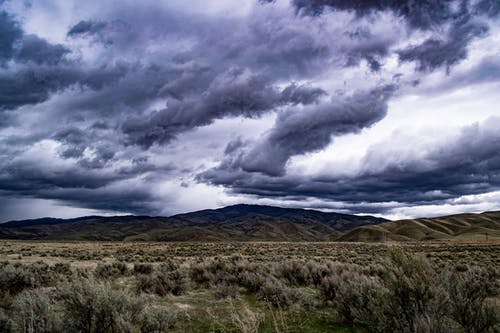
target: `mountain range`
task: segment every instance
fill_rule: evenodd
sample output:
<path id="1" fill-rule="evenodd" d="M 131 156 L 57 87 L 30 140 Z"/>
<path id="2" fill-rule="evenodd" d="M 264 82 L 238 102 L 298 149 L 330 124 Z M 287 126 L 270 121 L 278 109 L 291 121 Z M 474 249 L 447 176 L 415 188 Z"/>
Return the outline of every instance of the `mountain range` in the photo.
<path id="1" fill-rule="evenodd" d="M 254 205 L 236 205 L 217 209 L 211 209 L 165 217 L 137 216 L 132 215 L 107 217 L 99 216 L 91 216 L 69 219 L 46 218 L 7 222 L 0 225 L 0 239 L 65 240 L 134 241 L 402 241 L 456 239 L 500 239 L 500 212 L 487 212 L 479 214 L 464 214 L 441 217 L 391 221 L 378 217 L 324 212 L 313 210 Z"/>

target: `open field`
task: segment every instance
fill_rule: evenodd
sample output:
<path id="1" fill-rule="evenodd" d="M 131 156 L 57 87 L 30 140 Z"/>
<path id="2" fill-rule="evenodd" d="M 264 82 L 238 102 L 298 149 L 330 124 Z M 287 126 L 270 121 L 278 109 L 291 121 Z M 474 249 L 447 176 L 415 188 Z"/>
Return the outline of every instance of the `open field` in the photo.
<path id="1" fill-rule="evenodd" d="M 73 267 L 84 266 L 94 266 L 100 262 L 122 261 L 130 263 L 143 262 L 160 263 L 169 259 L 178 259 L 184 261 L 190 261 L 202 258 L 228 257 L 239 255 L 257 262 L 278 261 L 286 259 L 326 259 L 345 263 L 366 264 L 375 264 L 386 259 L 388 252 L 394 248 L 401 248 L 406 252 L 425 257 L 432 263 L 436 265 L 452 265 L 461 264 L 465 265 L 500 266 L 500 241 L 462 242 L 410 242 L 400 243 L 396 242 L 380 243 L 302 242 L 216 242 L 212 243 L 198 242 L 172 242 L 168 243 L 150 242 L 62 242 L 40 241 L 22 241 L 0 240 L 0 258 L 14 262 L 34 262 L 41 260 L 50 263 L 63 262 L 70 263 Z"/>
<path id="2" fill-rule="evenodd" d="M 500 306 L 498 295 L 500 256 L 500 241 L 478 242 L 348 243 L 311 242 L 297 243 L 276 242 L 206 243 L 0 241 L 0 332 L 39 332 L 64 332 L 80 313 L 89 310 L 84 304 L 101 304 L 91 307 L 95 312 L 85 322 L 95 322 L 97 326 L 72 326 L 72 330 L 86 332 L 482 332 L 497 332 Z M 96 322 L 110 322 L 109 327 L 99 330 Z"/>

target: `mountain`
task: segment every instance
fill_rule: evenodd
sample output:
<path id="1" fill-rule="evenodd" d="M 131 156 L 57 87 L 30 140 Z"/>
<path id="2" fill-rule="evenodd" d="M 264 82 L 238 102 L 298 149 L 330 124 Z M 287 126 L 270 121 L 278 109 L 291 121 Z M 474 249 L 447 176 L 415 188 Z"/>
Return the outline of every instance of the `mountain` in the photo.
<path id="1" fill-rule="evenodd" d="M 462 214 L 432 218 L 425 218 L 391 221 L 371 216 L 363 216 L 324 212 L 304 209 L 296 209 L 254 205 L 235 205 L 217 209 L 204 210 L 168 217 L 130 216 L 116 216 L 112 217 L 90 216 L 68 219 L 47 218 L 8 222 L 0 225 L 0 238 L 7 239 L 74 240 L 131 241 L 311 241 L 380 242 L 389 241 L 467 240 L 500 239 L 500 212 L 487 212 L 479 214 Z"/>
<path id="2" fill-rule="evenodd" d="M 500 211 L 495 212 L 486 212 L 478 214 L 460 214 L 441 217 L 412 219 L 388 222 L 375 225 L 367 225 L 355 228 L 349 231 L 338 238 L 339 241 L 356 241 L 360 242 L 369 241 L 415 241 L 438 240 L 485 240 L 500 239 Z"/>
<path id="3" fill-rule="evenodd" d="M 9 239 L 94 240 L 172 241 L 320 241 L 335 240 L 345 232 L 359 226 L 380 224 L 388 221 L 381 218 L 334 213 L 328 213 L 312 210 L 253 205 L 235 205 L 217 209 L 204 210 L 167 217 L 129 216 L 116 216 L 112 217 L 92 216 L 69 219 L 44 218 L 40 219 L 8 222 L 0 225 L 0 238 Z"/>

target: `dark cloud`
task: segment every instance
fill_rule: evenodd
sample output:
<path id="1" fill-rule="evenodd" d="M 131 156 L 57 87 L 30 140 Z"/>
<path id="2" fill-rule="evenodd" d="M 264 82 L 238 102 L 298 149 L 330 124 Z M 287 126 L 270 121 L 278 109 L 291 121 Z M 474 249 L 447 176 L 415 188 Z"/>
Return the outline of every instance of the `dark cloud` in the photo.
<path id="1" fill-rule="evenodd" d="M 393 202 L 403 206 L 422 204 L 437 204 L 466 195 L 486 193 L 500 189 L 500 158 L 497 152 L 500 147 L 500 135 L 496 129 L 500 124 L 500 119 L 492 118 L 483 123 L 464 128 L 458 138 L 454 141 L 441 143 L 428 150 L 424 155 L 415 153 L 413 158 L 404 160 L 400 157 L 408 150 L 402 147 L 400 151 L 394 151 L 385 143 L 380 146 L 373 146 L 364 157 L 362 169 L 355 176 L 333 177 L 312 177 L 285 175 L 281 177 L 273 177 L 259 173 L 250 173 L 240 169 L 216 168 L 201 174 L 197 179 L 216 185 L 222 185 L 237 193 L 257 196 L 271 197 L 294 200 L 303 200 L 307 198 L 316 198 L 353 205 L 358 213 L 365 206 L 365 211 L 373 213 L 384 213 L 387 207 L 379 206 L 378 211 L 372 203 Z"/>
<path id="2" fill-rule="evenodd" d="M 492 17 L 498 16 L 500 12 L 500 2 L 492 0 L 484 0 L 476 3 L 472 1 L 430 0 L 416 2 L 411 0 L 401 1 L 386 0 L 376 1 L 308 0 L 292 0 L 293 4 L 300 13 L 311 15 L 321 15 L 327 8 L 334 11 L 353 11 L 357 17 L 364 17 L 375 13 L 389 11 L 400 17 L 404 18 L 408 25 L 413 29 L 436 31 L 436 36 L 428 39 L 420 45 L 412 46 L 397 53 L 402 61 L 416 61 L 418 65 L 417 70 L 433 70 L 444 65 L 449 72 L 451 66 L 456 64 L 467 57 L 467 46 L 475 37 L 482 36 L 489 30 L 486 24 L 476 19 L 476 15 L 486 15 Z M 365 46 L 351 52 L 350 62 L 355 64 L 362 58 L 366 59 L 372 69 L 376 71 L 380 69 L 380 61 L 375 57 L 387 55 L 388 45 L 373 45 L 373 38 Z M 451 25 L 446 37 L 442 37 L 442 30 L 446 29 L 447 25 Z M 356 34 L 355 37 L 363 36 L 363 34 Z"/>
<path id="3" fill-rule="evenodd" d="M 0 11 L 0 61 L 5 65 L 6 61 L 13 59 L 20 62 L 27 62 L 31 61 L 37 64 L 57 65 L 70 50 L 60 44 L 54 45 L 35 35 L 25 35 L 18 21 L 11 15 L 4 11 Z"/>
<path id="4" fill-rule="evenodd" d="M 390 0 L 372 0 L 354 1 L 332 0 L 292 0 L 292 3 L 299 12 L 310 15 L 320 15 L 324 13 L 326 9 L 337 11 L 350 11 L 355 12 L 358 17 L 372 14 L 378 12 L 388 11 L 392 12 L 396 15 L 405 19 L 411 27 L 427 30 L 446 23 L 462 15 L 469 5 L 474 13 L 479 14 L 487 14 L 491 16 L 499 15 L 500 5 L 496 0 L 483 0 L 476 3 L 471 1 L 437 0 L 423 0 L 419 1 L 405 0 L 398 1 Z"/>
<path id="5" fill-rule="evenodd" d="M 21 28 L 18 22 L 14 19 L 12 15 L 4 11 L 0 11 L 0 64 L 2 64 L 13 56 L 15 49 L 15 42 L 21 38 L 23 33 Z"/>
<path id="6" fill-rule="evenodd" d="M 74 37 L 80 35 L 90 35 L 95 34 L 99 32 L 105 28 L 107 24 L 104 22 L 100 22 L 88 20 L 82 20 L 70 28 L 70 29 L 67 33 L 68 36 Z"/>
<path id="7" fill-rule="evenodd" d="M 45 40 L 40 38 L 35 35 L 26 35 L 23 39 L 20 47 L 16 54 L 16 60 L 23 62 L 32 61 L 39 65 L 41 64 L 56 65 L 60 63 L 65 55 L 70 52 L 67 48 L 59 44 L 54 45 L 49 43 Z"/>
<path id="8" fill-rule="evenodd" d="M 473 38 L 484 35 L 488 31 L 488 27 L 484 23 L 472 22 L 469 20 L 464 20 L 454 24 L 448 32 L 448 36 L 444 39 L 439 39 L 431 38 L 419 45 L 410 47 L 404 50 L 398 52 L 400 60 L 405 62 L 412 61 L 416 61 L 418 65 L 416 69 L 425 71 L 429 70 L 433 70 L 444 65 L 449 73 L 451 66 L 456 64 L 467 57 L 467 47 Z"/>
<path id="9" fill-rule="evenodd" d="M 41 103 L 47 100 L 51 94 L 56 92 L 78 82 L 79 74 L 76 70 L 66 67 L 51 68 L 45 67 L 38 67 L 36 68 L 27 68 L 21 71 L 15 72 L 4 71 L 0 73 L 0 109 L 14 109 L 24 105 Z"/>
<path id="10" fill-rule="evenodd" d="M 328 94 L 322 89 L 318 88 L 310 87 L 303 85 L 291 84 L 284 89 L 281 93 L 281 100 L 285 103 L 289 103 L 294 105 L 301 104 L 306 105 L 311 104 L 317 102 L 320 97 Z"/>
<path id="11" fill-rule="evenodd" d="M 358 28 L 352 32 L 347 32 L 347 36 L 355 42 L 353 47 L 351 47 L 346 50 L 346 66 L 357 66 L 362 59 L 366 60 L 371 70 L 376 72 L 380 70 L 382 66 L 381 61 L 389 53 L 389 49 L 392 43 L 392 41 L 384 39 L 383 36 L 374 36 L 367 28 Z"/>
<path id="12" fill-rule="evenodd" d="M 160 166 L 149 163 L 146 159 L 135 159 L 127 166 L 119 166 L 111 162 L 116 154 L 112 147 L 102 147 L 95 150 L 91 157 L 83 157 L 78 152 L 65 158 L 78 158 L 77 164 L 57 162 L 48 165 L 46 160 L 41 161 L 34 158 L 20 157 L 9 161 L 3 160 L 0 166 L 0 190 L 3 194 L 10 193 L 14 196 L 31 197 L 46 199 L 64 200 L 68 204 L 78 207 L 131 212 L 141 214 L 148 212 L 159 212 L 162 207 L 157 207 L 146 181 L 143 178 L 149 175 L 153 177 L 148 181 L 155 181 L 155 174 L 164 175 L 175 170 L 175 166 L 169 164 Z"/>
<path id="13" fill-rule="evenodd" d="M 435 169 L 425 171 L 419 161 L 390 161 L 391 155 L 379 157 L 385 150 L 379 147 L 366 155 L 366 168 L 354 177 L 290 176 L 287 166 L 292 157 L 322 151 L 338 136 L 359 133 L 385 118 L 395 91 L 407 94 L 417 90 L 430 95 L 470 84 L 498 81 L 498 59 L 491 57 L 475 61 L 469 69 L 450 73 L 454 81 L 439 82 L 435 92 L 425 91 L 427 74 L 442 67 L 451 68 L 467 58 L 472 41 L 488 37 L 500 12 L 497 0 L 459 1 L 381 1 L 291 0 L 291 6 L 266 0 L 239 11 L 201 13 L 175 1 L 168 4 L 156 2 L 123 2 L 120 6 L 85 3 L 85 10 L 75 4 L 74 21 L 68 26 L 37 27 L 41 15 L 30 21 L 28 16 L 45 7 L 34 6 L 22 16 L 0 11 L 0 190 L 4 196 L 61 200 L 77 207 L 146 213 L 161 211 L 166 199 L 157 194 L 167 192 L 159 184 L 165 181 L 189 190 L 195 173 L 202 182 L 226 187 L 234 192 L 260 197 L 335 200 L 351 205 L 388 200 L 418 202 L 454 197 L 462 193 L 478 193 L 494 188 L 496 160 L 486 156 L 493 153 L 492 133 L 480 130 L 468 164 L 452 156 L 461 156 L 466 161 L 469 152 L 454 145 L 443 148 L 451 154 L 428 153 L 426 161 L 437 161 Z M 210 125 L 236 124 L 237 118 L 254 119 L 214 133 Z M 411 73 L 397 61 L 414 62 L 419 70 Z M 367 166 L 378 163 L 377 157 L 387 162 L 387 167 L 375 170 Z M 462 146 L 466 146 L 476 139 L 463 134 Z M 261 123 L 276 116 L 273 127 Z M 402 49 L 404 41 L 420 41 L 426 39 Z M 247 131 L 248 122 L 259 124 Z M 77 15 L 96 12 L 92 17 Z M 410 83 L 422 81 L 421 88 Z M 464 174 L 452 167 L 459 165 Z"/>
<path id="14" fill-rule="evenodd" d="M 271 85 L 268 77 L 256 75 L 252 75 L 240 69 L 233 69 L 218 77 L 201 97 L 179 100 L 173 99 L 169 101 L 167 108 L 154 113 L 149 118 L 139 117 L 129 119 L 122 125 L 122 130 L 126 135 L 129 144 L 136 144 L 145 148 L 149 148 L 155 143 L 162 144 L 167 143 L 174 139 L 179 133 L 193 128 L 210 124 L 216 119 L 239 116 L 248 117 L 257 117 L 280 106 L 290 104 L 309 104 L 314 102 L 321 96 L 326 93 L 321 89 L 291 84 L 281 91 Z"/>
<path id="15" fill-rule="evenodd" d="M 285 165 L 291 156 L 317 151 L 331 143 L 332 137 L 352 133 L 356 133 L 382 119 L 387 114 L 387 100 L 394 90 L 395 86 L 386 86 L 366 92 L 359 92 L 350 97 L 334 96 L 331 101 L 298 109 L 292 108 L 280 114 L 273 128 L 248 151 L 237 157 L 231 168 L 238 166 L 248 172 L 262 172 L 272 176 L 279 176 L 285 173 Z"/>

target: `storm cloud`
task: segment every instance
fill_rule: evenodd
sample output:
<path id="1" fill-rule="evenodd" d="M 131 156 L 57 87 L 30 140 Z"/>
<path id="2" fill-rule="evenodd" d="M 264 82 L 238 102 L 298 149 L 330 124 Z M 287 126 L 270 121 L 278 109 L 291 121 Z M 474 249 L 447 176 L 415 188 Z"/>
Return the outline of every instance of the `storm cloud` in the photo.
<path id="1" fill-rule="evenodd" d="M 234 191 L 252 195 L 295 199 L 299 198 L 318 197 L 327 198 L 334 202 L 346 202 L 362 210 L 362 203 L 376 203 L 399 202 L 407 206 L 420 205 L 432 203 L 437 204 L 465 195 L 471 195 L 491 192 L 500 190 L 500 157 L 497 152 L 500 142 L 500 136 L 496 129 L 500 124 L 500 118 L 492 118 L 483 123 L 471 125 L 462 129 L 449 141 L 440 142 L 430 149 L 423 146 L 391 148 L 386 141 L 370 147 L 362 159 L 361 167 L 350 177 L 337 177 L 325 175 L 318 175 L 311 177 L 285 175 L 274 177 L 260 173 L 249 173 L 242 169 L 236 170 L 220 169 L 208 171 L 200 175 L 205 181 L 229 187 Z M 394 136 L 393 140 L 401 139 Z"/>
<path id="2" fill-rule="evenodd" d="M 242 169 L 249 172 L 262 172 L 272 176 L 277 176 L 285 174 L 285 165 L 291 156 L 317 151 L 331 143 L 332 137 L 352 133 L 356 133 L 382 119 L 387 113 L 387 100 L 395 88 L 391 86 L 386 86 L 366 92 L 359 92 L 350 97 L 336 96 L 332 97 L 330 101 L 312 106 L 299 109 L 289 109 L 279 115 L 273 128 L 248 151 L 238 158 Z"/>
<path id="3" fill-rule="evenodd" d="M 46 202 L 48 206 L 108 213 L 167 214 L 240 202 L 256 202 L 309 207 L 337 208 L 342 211 L 387 214 L 399 207 L 443 203 L 469 195 L 479 195 L 498 190 L 498 137 L 493 129 L 496 123 L 500 63 L 496 38 L 500 30 L 500 3 L 494 0 L 432 1 L 383 1 L 290 0 L 205 3 L 196 0 L 161 3 L 153 1 L 111 3 L 69 1 L 49 6 L 44 3 L 0 2 L 0 202 L 39 203 Z M 431 128 L 439 127 L 425 144 L 414 143 Z"/>

